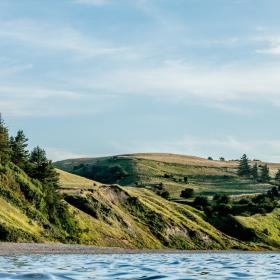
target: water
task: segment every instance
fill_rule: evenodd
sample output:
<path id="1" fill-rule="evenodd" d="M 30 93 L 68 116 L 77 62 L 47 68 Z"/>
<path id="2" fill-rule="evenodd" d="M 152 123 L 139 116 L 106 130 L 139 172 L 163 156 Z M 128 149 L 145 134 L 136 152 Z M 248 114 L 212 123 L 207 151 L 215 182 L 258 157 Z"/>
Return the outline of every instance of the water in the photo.
<path id="1" fill-rule="evenodd" d="M 143 280 L 154 279 L 242 279 L 280 279 L 280 254 L 268 253 L 248 253 L 243 254 L 231 253 L 191 253 L 189 254 L 142 254 L 110 255 L 41 255 L 0 257 L 0 279 L 107 279 L 139 279 Z"/>

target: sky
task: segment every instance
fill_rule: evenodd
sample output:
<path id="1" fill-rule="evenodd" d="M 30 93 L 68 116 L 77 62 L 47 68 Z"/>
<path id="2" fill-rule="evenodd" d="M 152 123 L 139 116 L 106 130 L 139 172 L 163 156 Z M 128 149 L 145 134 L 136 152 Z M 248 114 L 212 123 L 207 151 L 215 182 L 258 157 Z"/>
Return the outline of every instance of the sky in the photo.
<path id="1" fill-rule="evenodd" d="M 88 156 L 99 156 L 141 152 L 166 152 L 217 158 L 235 159 L 246 153 L 252 158 L 276 162 L 280 160 L 280 132 L 278 121 L 280 117 L 280 0 L 58 0 L 0 0 L 0 110 L 12 135 L 22 128 L 29 139 L 29 147 L 42 146 L 52 160 Z"/>

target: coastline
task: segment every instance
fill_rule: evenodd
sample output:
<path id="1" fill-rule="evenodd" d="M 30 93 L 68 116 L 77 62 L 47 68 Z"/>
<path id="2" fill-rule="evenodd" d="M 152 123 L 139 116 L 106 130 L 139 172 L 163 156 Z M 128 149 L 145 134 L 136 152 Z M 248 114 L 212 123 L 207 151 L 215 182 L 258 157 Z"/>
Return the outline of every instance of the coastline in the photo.
<path id="1" fill-rule="evenodd" d="M 18 243 L 0 242 L 0 256 L 28 255 L 37 254 L 47 255 L 56 254 L 181 254 L 210 253 L 228 254 L 229 253 L 243 253 L 247 254 L 254 253 L 280 253 L 280 251 L 253 251 L 231 250 L 188 250 L 166 249 L 131 249 L 115 247 L 102 247 L 87 245 L 73 245 L 57 243 Z"/>

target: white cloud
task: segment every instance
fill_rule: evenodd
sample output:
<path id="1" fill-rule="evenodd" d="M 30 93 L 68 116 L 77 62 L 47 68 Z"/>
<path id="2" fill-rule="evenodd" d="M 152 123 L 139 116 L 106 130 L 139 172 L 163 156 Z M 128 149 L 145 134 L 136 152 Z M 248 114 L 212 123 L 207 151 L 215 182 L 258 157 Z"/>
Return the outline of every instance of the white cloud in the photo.
<path id="1" fill-rule="evenodd" d="M 220 67 L 216 66 L 195 66 L 180 62 L 174 62 L 170 61 L 156 67 L 132 69 L 122 69 L 95 77 L 92 81 L 87 82 L 99 90 L 104 90 L 121 94 L 150 95 L 155 97 L 179 100 L 190 99 L 199 100 L 203 103 L 210 104 L 227 109 L 234 110 L 234 105 L 241 101 L 248 102 L 268 102 L 276 106 L 280 106 L 280 81 L 279 76 L 280 70 L 280 66 L 275 64 L 247 65 L 233 65 Z M 80 83 L 88 83 L 81 79 Z"/>
<path id="2" fill-rule="evenodd" d="M 109 3 L 109 0 L 75 0 L 74 3 L 81 4 L 90 5 L 101 6 L 105 5 Z"/>
<path id="3" fill-rule="evenodd" d="M 269 48 L 261 49 L 260 49 L 255 52 L 259 53 L 266 54 L 276 55 L 280 55 L 280 45 L 278 46 Z"/>
<path id="4" fill-rule="evenodd" d="M 78 55 L 88 57 L 93 57 L 103 55 L 109 55 L 119 53 L 126 51 L 126 48 L 108 46 L 104 43 L 99 41 L 98 39 L 87 36 L 75 29 L 70 27 L 58 26 L 49 25 L 27 20 L 20 20 L 16 21 L 0 21 L 0 38 L 4 38 L 10 40 L 14 40 L 30 47 L 38 48 L 40 50 L 65 51 L 69 51 Z"/>
<path id="5" fill-rule="evenodd" d="M 274 55 L 280 55 L 280 36 L 278 35 L 261 35 L 263 36 L 258 36 L 254 38 L 254 40 L 260 42 L 265 45 L 267 45 L 261 48 L 260 48 L 255 51 L 256 53 Z M 266 31 L 265 29 L 264 31 Z"/>
<path id="6" fill-rule="evenodd" d="M 81 158 L 90 157 L 87 155 L 83 154 L 75 153 L 62 149 L 56 148 L 52 148 L 50 147 L 45 149 L 47 154 L 47 157 L 53 161 L 57 161 L 66 159 Z"/>
<path id="7" fill-rule="evenodd" d="M 68 112 L 74 114 L 73 109 L 74 105 L 71 108 L 66 105 L 72 104 L 76 104 L 80 100 L 82 95 L 76 92 L 71 91 L 50 89 L 43 88 L 39 88 L 24 86 L 6 86 L 0 85 L 0 112 L 6 115 L 19 116 L 30 116 L 34 115 L 39 116 L 43 116 L 62 115 Z"/>

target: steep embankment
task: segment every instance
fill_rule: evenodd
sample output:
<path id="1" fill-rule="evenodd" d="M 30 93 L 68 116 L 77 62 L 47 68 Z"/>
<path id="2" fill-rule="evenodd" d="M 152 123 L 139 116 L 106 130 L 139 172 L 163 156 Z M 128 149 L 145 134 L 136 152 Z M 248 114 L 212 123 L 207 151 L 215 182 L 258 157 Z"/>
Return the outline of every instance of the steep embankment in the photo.
<path id="1" fill-rule="evenodd" d="M 180 196 L 181 191 L 187 187 L 194 189 L 195 194 L 212 195 L 216 193 L 234 195 L 251 194 L 264 192 L 272 187 L 268 184 L 257 183 L 250 180 L 241 178 L 236 174 L 238 163 L 237 161 L 217 161 L 209 160 L 197 157 L 168 154 L 133 154 L 118 156 L 88 159 L 77 159 L 61 161 L 56 163 L 57 167 L 66 171 L 85 177 L 105 183 L 116 183 L 125 186 L 134 186 L 147 187 L 156 190 L 160 184 L 176 198 Z M 270 170 L 273 176 L 280 166 L 276 164 L 269 164 Z M 258 161 L 258 165 L 262 165 L 262 162 Z"/>
<path id="2" fill-rule="evenodd" d="M 19 168 L 11 163 L 5 166 L 0 166 L 0 240 L 5 241 L 24 241 L 37 242 L 56 241 L 67 242 L 67 233 L 53 224 L 50 220 L 48 214 L 46 211 L 46 196 L 43 191 L 43 187 L 39 181 L 30 178 Z"/>
<path id="3" fill-rule="evenodd" d="M 224 249 L 238 247 L 246 247 L 239 242 L 235 241 L 217 230 L 207 222 L 205 222 L 201 213 L 191 207 L 177 204 L 166 200 L 143 188 L 122 187 L 115 185 L 101 185 L 93 182 L 85 187 L 82 177 L 80 185 L 77 176 L 67 175 L 67 180 L 63 176 L 62 183 L 62 191 L 66 200 L 71 206 L 72 211 L 78 220 L 82 231 L 81 238 L 82 243 L 92 244 L 102 246 L 116 246 L 132 248 L 162 248 L 167 247 L 185 249 Z M 76 182 L 69 186 L 69 181 Z"/>

